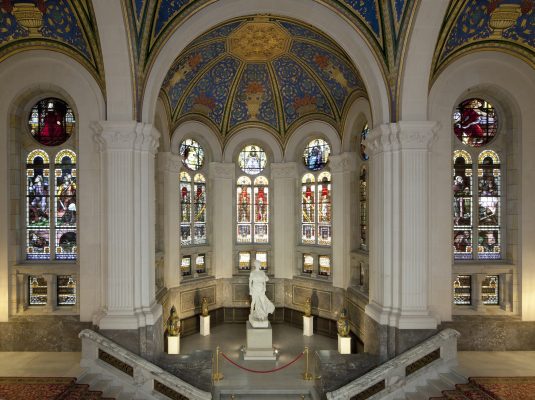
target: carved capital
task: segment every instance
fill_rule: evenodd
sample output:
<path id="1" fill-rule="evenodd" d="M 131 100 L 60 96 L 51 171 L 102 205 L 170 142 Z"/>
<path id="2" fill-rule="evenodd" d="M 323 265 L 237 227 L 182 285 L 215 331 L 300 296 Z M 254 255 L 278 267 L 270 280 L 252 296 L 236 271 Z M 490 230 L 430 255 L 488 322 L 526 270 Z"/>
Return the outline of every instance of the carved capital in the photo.
<path id="1" fill-rule="evenodd" d="M 235 179 L 235 163 L 225 163 L 213 162 L 209 164 L 210 177 L 216 179 L 216 178 L 227 179 Z"/>
<path id="2" fill-rule="evenodd" d="M 95 139 L 99 145 L 101 152 L 113 150 L 137 150 L 148 151 L 155 155 L 159 143 L 158 141 L 160 134 L 151 124 L 139 123 L 135 121 L 100 121 L 91 123 L 91 127 L 95 133 Z"/>
<path id="3" fill-rule="evenodd" d="M 402 149 L 429 149 L 436 137 L 436 133 L 439 125 L 436 121 L 401 121 L 395 124 L 400 144 Z"/>
<path id="4" fill-rule="evenodd" d="M 356 165 L 357 157 L 356 153 L 346 152 L 335 156 L 331 156 L 329 161 L 330 167 L 331 172 L 336 173 L 350 172 L 356 170 Z"/>
<path id="5" fill-rule="evenodd" d="M 366 152 L 371 156 L 387 151 L 391 151 L 399 148 L 399 144 L 398 137 L 392 129 L 392 124 L 383 124 L 373 129 L 363 143 L 366 147 Z"/>
<path id="6" fill-rule="evenodd" d="M 285 163 L 271 163 L 270 167 L 271 169 L 271 179 L 296 178 L 297 176 L 297 167 L 295 162 L 289 162 Z"/>
<path id="7" fill-rule="evenodd" d="M 166 171 L 174 173 L 179 173 L 182 167 L 182 163 L 181 156 L 173 153 L 167 152 L 162 153 L 158 153 L 157 157 L 158 161 L 158 167 L 160 171 Z"/>

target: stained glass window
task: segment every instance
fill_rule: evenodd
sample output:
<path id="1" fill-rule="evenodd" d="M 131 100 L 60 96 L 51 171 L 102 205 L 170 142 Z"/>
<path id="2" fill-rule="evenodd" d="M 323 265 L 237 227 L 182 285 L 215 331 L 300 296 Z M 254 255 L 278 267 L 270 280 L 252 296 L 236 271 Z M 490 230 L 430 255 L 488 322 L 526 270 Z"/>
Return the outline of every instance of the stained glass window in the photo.
<path id="1" fill-rule="evenodd" d="M 331 274 L 331 260 L 330 256 L 322 255 L 320 256 L 319 257 L 319 275 L 326 276 L 330 276 Z"/>
<path id="2" fill-rule="evenodd" d="M 27 215 L 26 219 L 27 227 L 27 247 L 26 254 L 28 260 L 46 260 L 50 259 L 50 230 L 51 226 L 50 215 L 49 158 L 47 153 L 42 150 L 34 150 L 28 155 L 27 160 L 26 172 L 27 180 Z"/>
<path id="3" fill-rule="evenodd" d="M 29 306 L 38 305 L 47 305 L 48 296 L 47 281 L 41 276 L 29 276 L 28 279 L 29 301 Z"/>
<path id="4" fill-rule="evenodd" d="M 367 250 L 368 244 L 368 197 L 367 170 L 364 165 L 361 169 L 359 180 L 359 188 L 360 218 L 360 248 L 363 250 Z"/>
<path id="5" fill-rule="evenodd" d="M 64 260 L 68 259 L 73 260 L 77 258 L 77 237 L 76 233 L 77 221 L 77 204 L 76 200 L 77 186 L 76 154 L 70 150 L 66 149 L 59 152 L 55 158 L 55 172 L 56 182 L 55 193 L 56 213 L 55 217 L 56 239 L 55 258 L 59 260 Z"/>
<path id="6" fill-rule="evenodd" d="M 238 162 L 239 166 L 244 173 L 251 175 L 256 175 L 263 171 L 267 163 L 267 156 L 264 150 L 260 147 L 256 145 L 246 145 L 239 154 L 238 158 Z"/>
<path id="7" fill-rule="evenodd" d="M 76 282 L 73 276 L 69 275 L 58 275 L 57 278 L 57 302 L 58 306 L 67 306 L 76 304 Z"/>
<path id="8" fill-rule="evenodd" d="M 316 179 L 314 175 L 310 173 L 304 175 L 301 180 L 301 240 L 303 244 L 331 245 L 331 220 L 332 216 L 331 203 L 331 176 L 329 172 L 322 172 L 318 177 L 316 186 Z"/>
<path id="9" fill-rule="evenodd" d="M 303 254 L 303 267 L 302 269 L 304 274 L 311 274 L 313 273 L 314 265 L 314 258 L 312 254 Z"/>
<path id="10" fill-rule="evenodd" d="M 453 195 L 453 224 L 454 228 L 453 235 L 454 259 L 472 259 L 472 230 L 473 226 L 472 219 L 472 160 L 470 154 L 463 150 L 455 150 L 453 158 Z"/>
<path id="11" fill-rule="evenodd" d="M 364 140 L 368 137 L 369 131 L 369 127 L 366 123 L 360 135 L 360 153 L 361 159 L 366 162 L 369 158 L 368 154 L 366 152 L 366 148 L 364 144 Z"/>
<path id="12" fill-rule="evenodd" d="M 269 180 L 263 176 L 256 177 L 253 183 L 248 176 L 242 176 L 237 181 L 236 194 L 237 204 L 236 208 L 237 228 L 237 243 L 267 243 L 269 240 Z M 254 197 L 251 197 L 252 193 Z"/>
<path id="13" fill-rule="evenodd" d="M 453 301 L 455 305 L 471 305 L 471 275 L 458 275 L 453 283 L 453 296 L 454 300 Z"/>
<path id="14" fill-rule="evenodd" d="M 205 273 L 206 271 L 206 259 L 205 254 L 198 254 L 196 257 L 195 268 L 197 273 L 200 274 Z"/>
<path id="15" fill-rule="evenodd" d="M 265 271 L 268 269 L 267 252 L 263 251 L 257 251 L 256 253 L 256 257 L 255 257 L 260 263 L 260 269 Z"/>
<path id="16" fill-rule="evenodd" d="M 73 132 L 75 125 L 75 119 L 73 111 L 68 104 L 61 100 L 56 98 L 47 98 L 40 101 L 32 107 L 28 120 L 29 129 L 32 136 L 41 144 L 47 146 L 56 146 L 62 144 L 67 141 Z"/>
<path id="17" fill-rule="evenodd" d="M 204 176 L 200 174 L 196 174 L 194 178 L 194 202 L 193 206 L 194 236 L 194 244 L 202 244 L 206 243 L 206 182 Z"/>
<path id="18" fill-rule="evenodd" d="M 330 151 L 330 146 L 325 140 L 321 139 L 315 139 L 310 142 L 305 148 L 303 156 L 303 160 L 305 165 L 309 170 L 316 171 L 323 169 L 327 163 L 329 159 Z"/>
<path id="19" fill-rule="evenodd" d="M 180 269 L 181 267 L 181 272 L 182 276 L 187 276 L 191 275 L 191 256 L 187 255 L 189 256 L 182 256 Z"/>
<path id="20" fill-rule="evenodd" d="M 331 176 L 329 172 L 324 172 L 319 175 L 318 180 L 317 192 L 318 200 L 318 231 L 317 233 L 319 245 L 331 245 L 331 222 L 332 218 L 331 201 Z"/>
<path id="21" fill-rule="evenodd" d="M 315 227 L 316 221 L 315 217 L 316 211 L 316 206 L 315 202 L 316 190 L 315 179 L 314 175 L 309 173 L 304 175 L 302 179 L 302 188 L 301 192 L 302 196 L 301 198 L 302 202 L 302 216 L 301 220 L 302 224 L 302 244 L 315 244 Z"/>
<path id="22" fill-rule="evenodd" d="M 249 271 L 251 268 L 251 253 L 247 251 L 240 251 L 238 254 L 238 269 L 241 271 Z"/>
<path id="23" fill-rule="evenodd" d="M 195 141 L 191 139 L 185 139 L 181 144 L 179 150 L 180 154 L 182 158 L 182 162 L 185 166 L 191 170 L 196 171 L 202 167 L 204 163 L 204 151 L 202 147 Z"/>
<path id="24" fill-rule="evenodd" d="M 489 275 L 485 277 L 485 278 L 482 284 L 482 303 L 486 305 L 499 305 L 499 276 L 495 275 Z"/>
<path id="25" fill-rule="evenodd" d="M 179 192 L 180 190 L 180 240 L 181 244 L 186 246 L 192 244 L 192 234 L 191 225 L 192 221 L 191 214 L 192 197 L 191 184 L 191 178 L 189 174 L 185 172 L 181 172 L 180 175 Z"/>
<path id="26" fill-rule="evenodd" d="M 479 208 L 478 229 L 478 257 L 481 259 L 501 259 L 501 253 L 500 226 L 501 180 L 500 161 L 497 153 L 491 150 L 483 150 L 478 157 L 478 204 Z"/>
<path id="27" fill-rule="evenodd" d="M 464 144 L 475 147 L 483 146 L 489 143 L 496 136 L 498 124 L 498 120 L 493 106 L 485 100 L 478 98 L 470 98 L 459 104 L 453 114 L 453 127 L 455 136 Z"/>

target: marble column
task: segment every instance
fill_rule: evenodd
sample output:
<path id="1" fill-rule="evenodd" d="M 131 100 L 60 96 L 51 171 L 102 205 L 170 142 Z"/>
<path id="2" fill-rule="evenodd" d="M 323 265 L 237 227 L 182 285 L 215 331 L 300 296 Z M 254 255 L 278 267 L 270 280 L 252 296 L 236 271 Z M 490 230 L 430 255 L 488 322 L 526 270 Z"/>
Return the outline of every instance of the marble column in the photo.
<path id="1" fill-rule="evenodd" d="M 273 192 L 271 199 L 272 203 L 271 232 L 272 237 L 270 241 L 273 245 L 272 256 L 274 266 L 273 271 L 276 278 L 282 278 L 291 279 L 294 275 L 296 271 L 295 261 L 296 257 L 296 209 L 294 205 L 297 197 L 296 191 L 297 167 L 295 162 L 287 163 L 273 163 L 270 165 L 271 169 L 271 176 Z"/>
<path id="2" fill-rule="evenodd" d="M 373 130 L 366 142 L 370 155 L 370 224 L 372 228 L 370 246 L 370 302 L 365 312 L 377 322 L 402 329 L 436 329 L 437 321 L 429 313 L 428 282 L 429 191 L 429 148 L 435 136 L 436 123 L 431 121 L 402 121 L 398 123 L 382 125 Z"/>
<path id="3" fill-rule="evenodd" d="M 214 255 L 212 259 L 212 269 L 213 273 L 216 278 L 231 278 L 235 269 L 235 261 L 233 255 L 233 245 L 235 238 L 234 228 L 236 224 L 234 222 L 234 213 L 235 163 L 226 163 L 212 162 L 209 166 L 209 177 L 210 185 L 207 189 L 210 214 L 212 217 L 212 251 Z"/>
<path id="4" fill-rule="evenodd" d="M 332 176 L 332 251 L 333 257 L 332 272 L 333 286 L 345 289 L 350 285 L 351 279 L 351 249 L 352 245 L 351 240 L 351 211 L 352 207 L 358 207 L 358 190 L 354 190 L 352 183 L 353 178 L 356 172 L 357 157 L 356 153 L 342 153 L 342 154 L 330 157 L 330 169 Z"/>
<path id="5" fill-rule="evenodd" d="M 158 153 L 159 172 L 163 175 L 163 186 L 164 228 L 164 281 L 167 288 L 177 287 L 180 283 L 180 248 L 179 243 L 180 231 L 179 178 L 179 174 L 181 167 L 181 163 L 180 156 L 169 152 Z"/>
<path id="6" fill-rule="evenodd" d="M 102 274 L 104 292 L 102 298 L 103 308 L 96 321 L 101 330 L 143 330 L 158 330 L 159 326 L 155 326 L 161 318 L 162 308 L 155 300 L 155 201 L 154 158 L 158 143 L 159 133 L 152 125 L 128 121 L 102 121 L 95 124 L 96 139 L 100 146 L 103 189 L 104 218 L 103 247 L 104 268 Z M 140 344 L 138 348 L 146 348 L 146 344 Z"/>

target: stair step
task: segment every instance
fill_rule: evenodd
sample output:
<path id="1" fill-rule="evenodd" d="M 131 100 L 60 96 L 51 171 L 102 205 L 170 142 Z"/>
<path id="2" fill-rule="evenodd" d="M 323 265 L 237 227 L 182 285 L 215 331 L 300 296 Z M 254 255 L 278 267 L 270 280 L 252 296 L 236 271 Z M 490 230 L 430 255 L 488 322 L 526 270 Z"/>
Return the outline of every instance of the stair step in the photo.
<path id="1" fill-rule="evenodd" d="M 103 393 L 107 392 L 107 389 L 112 385 L 113 381 L 110 379 L 106 379 L 101 377 L 101 379 L 95 382 L 90 385 L 90 390 L 93 391 L 98 391 Z"/>
<path id="2" fill-rule="evenodd" d="M 78 383 L 90 385 L 99 380 L 102 379 L 101 375 L 96 373 L 90 373 L 83 375 L 81 378 L 76 381 L 76 383 Z"/>
<path id="3" fill-rule="evenodd" d="M 467 379 L 463 376 L 456 373 L 452 371 L 451 371 L 447 373 L 442 373 L 439 375 L 441 380 L 443 380 L 450 388 L 454 388 L 456 384 L 463 383 L 468 383 Z"/>
<path id="4" fill-rule="evenodd" d="M 421 387 L 417 387 L 417 391 L 413 392 L 406 392 L 405 395 L 406 399 L 409 400 L 428 400 L 429 398 L 429 396 L 428 396 L 418 389 L 421 389 Z"/>

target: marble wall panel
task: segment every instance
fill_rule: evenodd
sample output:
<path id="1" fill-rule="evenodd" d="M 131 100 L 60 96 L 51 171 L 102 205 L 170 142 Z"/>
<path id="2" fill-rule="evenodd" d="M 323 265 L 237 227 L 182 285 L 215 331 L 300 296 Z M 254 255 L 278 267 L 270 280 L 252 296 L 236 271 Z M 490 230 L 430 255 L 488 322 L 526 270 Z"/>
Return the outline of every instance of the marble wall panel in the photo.
<path id="1" fill-rule="evenodd" d="M 332 293 L 328 291 L 320 290 L 313 288 L 295 285 L 293 285 L 292 292 L 292 304 L 302 309 L 304 307 L 307 298 L 311 298 L 312 309 L 318 311 L 332 312 L 333 308 Z"/>
<path id="2" fill-rule="evenodd" d="M 235 303 L 245 303 L 249 304 L 250 299 L 249 290 L 249 286 L 247 282 L 247 284 L 241 283 L 234 283 L 232 286 L 232 301 Z M 271 302 L 275 302 L 275 288 L 276 284 L 268 283 L 266 285 L 266 295 Z"/>
<path id="3" fill-rule="evenodd" d="M 205 297 L 208 299 L 208 305 L 215 306 L 217 301 L 216 296 L 216 285 L 210 285 L 212 286 L 203 287 L 182 291 L 181 290 L 180 297 L 180 312 L 183 313 L 190 311 L 200 310 L 201 302 L 202 298 Z"/>

